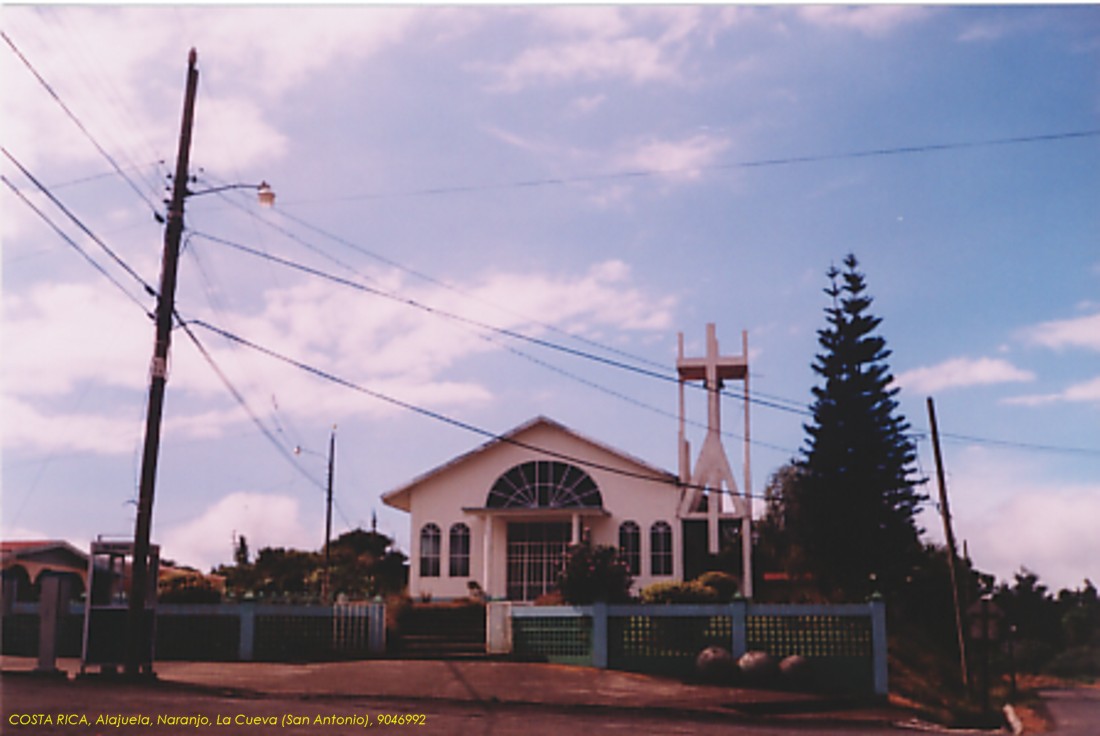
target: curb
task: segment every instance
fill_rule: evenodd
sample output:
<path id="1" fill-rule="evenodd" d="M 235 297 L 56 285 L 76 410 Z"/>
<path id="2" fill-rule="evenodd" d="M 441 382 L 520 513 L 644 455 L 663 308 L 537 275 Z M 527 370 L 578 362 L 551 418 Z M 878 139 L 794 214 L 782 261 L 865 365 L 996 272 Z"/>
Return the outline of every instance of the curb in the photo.
<path id="1" fill-rule="evenodd" d="M 1006 704 L 1003 708 L 1005 719 L 1011 729 L 1013 736 L 1019 736 L 1025 732 L 1023 724 L 1012 704 Z"/>

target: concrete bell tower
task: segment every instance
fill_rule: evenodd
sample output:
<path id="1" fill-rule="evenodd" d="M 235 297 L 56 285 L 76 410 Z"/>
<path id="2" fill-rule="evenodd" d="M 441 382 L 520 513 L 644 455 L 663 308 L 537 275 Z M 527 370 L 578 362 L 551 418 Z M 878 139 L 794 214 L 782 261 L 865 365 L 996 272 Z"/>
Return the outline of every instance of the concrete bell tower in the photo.
<path id="1" fill-rule="evenodd" d="M 677 366 L 679 381 L 679 446 L 680 480 L 685 489 L 679 511 L 680 519 L 707 519 L 708 553 L 717 555 L 720 546 L 719 523 L 721 519 L 740 519 L 742 546 L 742 588 L 745 596 L 752 598 L 751 531 L 751 499 L 748 340 L 746 331 L 742 331 L 742 355 L 725 357 L 720 354 L 714 322 L 706 325 L 706 355 L 700 358 L 685 358 L 683 334 L 679 333 Z M 726 380 L 739 380 L 743 382 L 744 396 L 744 456 L 743 467 L 744 491 L 739 490 L 721 439 L 721 390 Z M 708 414 L 707 433 L 693 470 L 690 461 L 690 448 L 685 433 L 685 381 L 702 381 L 707 392 Z"/>

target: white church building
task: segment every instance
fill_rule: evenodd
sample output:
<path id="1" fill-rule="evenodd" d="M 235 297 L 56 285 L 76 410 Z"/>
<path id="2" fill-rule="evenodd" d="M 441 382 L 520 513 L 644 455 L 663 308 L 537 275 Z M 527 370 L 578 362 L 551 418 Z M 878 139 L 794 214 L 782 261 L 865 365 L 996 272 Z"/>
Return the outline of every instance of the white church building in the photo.
<path id="1" fill-rule="evenodd" d="M 747 339 L 744 335 L 742 356 L 720 357 L 713 324 L 707 326 L 707 356 L 684 359 L 682 335 L 677 366 L 680 379 L 680 473 L 668 472 L 545 417 L 537 417 L 383 495 L 383 503 L 410 514 L 410 596 L 443 599 L 466 597 L 474 583 L 492 598 L 529 602 L 552 590 L 568 547 L 582 542 L 619 548 L 635 579 L 635 591 L 654 582 L 680 580 L 698 573 L 704 557 L 718 553 L 723 539 L 739 539 L 743 593 L 751 597 L 752 592 L 747 399 L 745 415 L 744 490 L 739 490 L 721 442 L 720 415 L 721 386 L 725 380 L 742 380 L 748 394 Z M 707 435 L 693 470 L 684 430 L 684 383 L 701 380 L 708 393 Z"/>

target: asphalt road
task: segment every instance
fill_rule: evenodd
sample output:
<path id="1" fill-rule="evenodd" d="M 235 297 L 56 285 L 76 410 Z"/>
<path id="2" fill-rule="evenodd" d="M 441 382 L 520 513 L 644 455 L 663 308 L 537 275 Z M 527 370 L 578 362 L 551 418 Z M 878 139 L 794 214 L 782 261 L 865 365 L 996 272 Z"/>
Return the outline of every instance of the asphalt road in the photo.
<path id="1" fill-rule="evenodd" d="M 1078 688 L 1069 690 L 1049 690 L 1042 693 L 1043 699 L 1055 721 L 1055 733 L 1059 736 L 1097 736 L 1100 732 L 1100 689 Z"/>
<path id="2" fill-rule="evenodd" d="M 755 719 L 732 713 L 729 718 L 704 715 L 678 715 L 633 709 L 365 698 L 350 696 L 332 697 L 253 697 L 209 688 L 199 689 L 164 683 L 145 685 L 106 682 L 93 678 L 67 680 L 5 675 L 0 681 L 2 719 L 0 733 L 25 736 L 165 734 L 212 734 L 218 736 L 337 736 L 375 732 L 442 735 L 517 734 L 536 736 L 566 734 L 700 734 L 704 736 L 734 733 L 750 736 L 781 736 L 787 734 L 819 734 L 827 736 L 854 733 L 852 724 L 829 724 L 827 718 Z M 899 734 L 890 727 L 870 725 L 857 728 L 863 734 Z M 383 724 L 384 716 L 412 715 L 414 723 L 403 725 Z M 148 724 L 125 722 L 136 716 L 149 718 Z M 62 715 L 76 723 L 58 723 Z"/>

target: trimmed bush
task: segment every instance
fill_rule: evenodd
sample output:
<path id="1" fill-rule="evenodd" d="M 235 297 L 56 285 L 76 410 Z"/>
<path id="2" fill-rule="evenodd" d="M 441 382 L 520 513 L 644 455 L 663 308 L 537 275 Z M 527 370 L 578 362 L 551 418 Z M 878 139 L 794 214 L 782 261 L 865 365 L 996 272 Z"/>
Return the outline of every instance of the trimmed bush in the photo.
<path id="1" fill-rule="evenodd" d="M 643 603 L 657 604 L 692 603 L 716 603 L 721 601 L 715 589 L 702 584 L 697 580 L 684 583 L 678 582 L 661 582 L 652 584 L 641 591 L 640 596 Z"/>

